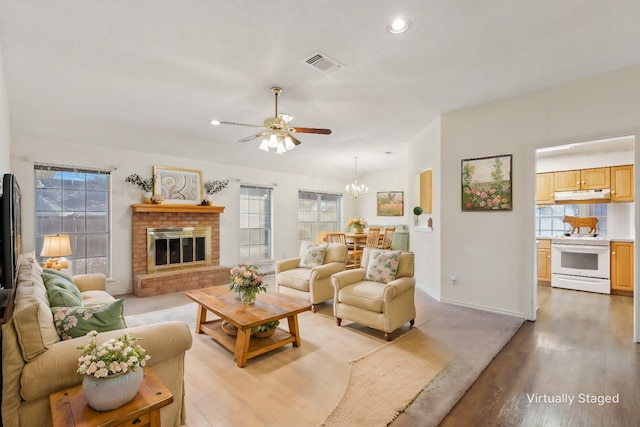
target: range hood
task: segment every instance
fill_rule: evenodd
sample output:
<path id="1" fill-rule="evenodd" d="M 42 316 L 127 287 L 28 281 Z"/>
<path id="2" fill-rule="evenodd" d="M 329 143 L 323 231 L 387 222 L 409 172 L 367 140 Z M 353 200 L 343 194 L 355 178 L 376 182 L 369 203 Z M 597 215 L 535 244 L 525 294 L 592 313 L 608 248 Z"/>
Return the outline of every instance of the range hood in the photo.
<path id="1" fill-rule="evenodd" d="M 597 200 L 610 199 L 611 195 L 610 189 L 601 189 L 599 190 L 583 190 L 571 191 L 555 192 L 554 197 L 556 202 L 561 201 L 574 201 L 593 200 Z"/>

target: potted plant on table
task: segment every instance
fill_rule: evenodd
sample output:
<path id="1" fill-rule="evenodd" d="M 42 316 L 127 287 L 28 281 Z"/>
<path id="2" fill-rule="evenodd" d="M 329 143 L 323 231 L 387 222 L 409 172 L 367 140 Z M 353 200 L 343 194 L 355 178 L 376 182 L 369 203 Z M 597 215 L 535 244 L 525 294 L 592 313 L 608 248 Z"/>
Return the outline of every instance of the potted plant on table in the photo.
<path id="1" fill-rule="evenodd" d="M 88 340 L 83 346 L 77 347 L 82 353 L 78 360 L 77 373 L 84 375 L 82 386 L 83 395 L 88 406 L 98 411 L 108 411 L 124 405 L 133 399 L 137 393 L 143 380 L 143 368 L 150 357 L 146 352 L 137 342 L 137 338 L 127 334 L 118 339 L 111 339 L 97 346 L 96 341 L 97 332 L 93 330 L 87 334 Z"/>
<path id="2" fill-rule="evenodd" d="M 261 338 L 266 338 L 272 336 L 275 332 L 279 324 L 279 320 L 274 320 L 276 321 L 268 322 L 256 327 L 252 327 L 252 333 L 254 337 Z"/>
<path id="3" fill-rule="evenodd" d="M 151 203 L 152 194 L 154 187 L 155 181 L 155 177 L 147 178 L 143 178 L 139 175 L 134 173 L 125 178 L 125 182 L 130 183 L 140 188 L 144 193 L 144 197 L 145 203 Z"/>
<path id="4" fill-rule="evenodd" d="M 228 187 L 229 180 L 212 180 L 204 182 L 204 189 L 206 194 L 205 198 L 205 202 L 203 204 L 213 205 L 213 195 L 223 190 Z"/>

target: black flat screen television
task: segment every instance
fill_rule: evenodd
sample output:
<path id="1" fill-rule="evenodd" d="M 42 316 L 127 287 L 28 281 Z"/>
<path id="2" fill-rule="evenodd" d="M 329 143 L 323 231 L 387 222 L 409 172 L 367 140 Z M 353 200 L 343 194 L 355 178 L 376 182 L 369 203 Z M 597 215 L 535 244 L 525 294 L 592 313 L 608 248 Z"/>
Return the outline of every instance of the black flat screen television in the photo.
<path id="1" fill-rule="evenodd" d="M 14 287 L 17 275 L 18 259 L 22 251 L 21 220 L 21 195 L 20 188 L 14 174 L 4 174 L 2 181 L 2 199 L 0 205 L 0 288 L 9 289 Z"/>

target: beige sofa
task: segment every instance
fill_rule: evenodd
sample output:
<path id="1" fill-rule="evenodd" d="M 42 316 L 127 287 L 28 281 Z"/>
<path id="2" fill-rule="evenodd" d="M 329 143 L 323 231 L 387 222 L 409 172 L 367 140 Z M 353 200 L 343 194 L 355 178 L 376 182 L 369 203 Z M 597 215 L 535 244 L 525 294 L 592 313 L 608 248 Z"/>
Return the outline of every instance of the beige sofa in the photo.
<path id="1" fill-rule="evenodd" d="M 7 308 L 6 322 L 2 327 L 2 419 L 4 427 L 51 425 L 49 395 L 54 392 L 80 384 L 83 377 L 76 372 L 79 353 L 77 347 L 87 342 L 84 336 L 61 341 L 56 330 L 41 269 L 32 253 L 22 254 L 18 272 L 18 280 L 13 300 L 14 306 L 10 303 Z M 98 333 L 97 343 L 122 336 L 125 331 L 141 339 L 142 345 L 151 357 L 147 365 L 173 394 L 174 402 L 161 409 L 162 426 L 178 426 L 185 423 L 184 396 L 184 353 L 191 348 L 192 338 L 188 325 L 182 322 L 166 322 Z M 85 306 L 106 304 L 115 300 L 106 291 L 104 274 L 74 275 L 74 281 L 80 290 Z"/>

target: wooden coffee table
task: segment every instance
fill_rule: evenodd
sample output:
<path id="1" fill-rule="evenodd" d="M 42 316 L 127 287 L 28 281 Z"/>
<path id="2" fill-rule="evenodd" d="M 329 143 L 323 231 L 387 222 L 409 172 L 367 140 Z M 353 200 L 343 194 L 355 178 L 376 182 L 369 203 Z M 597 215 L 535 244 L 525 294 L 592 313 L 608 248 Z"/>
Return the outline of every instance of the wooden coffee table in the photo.
<path id="1" fill-rule="evenodd" d="M 229 290 L 227 286 L 215 286 L 196 290 L 189 291 L 185 294 L 199 305 L 196 322 L 196 333 L 205 333 L 214 339 L 234 354 L 237 366 L 241 368 L 245 367 L 247 360 L 251 358 L 291 343 L 298 348 L 301 344 L 297 315 L 305 311 L 311 310 L 311 304 L 304 300 L 276 293 L 264 293 L 258 294 L 256 302 L 250 305 L 245 304 L 235 298 L 234 293 Z M 251 328 L 273 321 L 287 318 L 289 332 L 278 328 L 272 336 L 267 338 L 251 338 Z M 231 336 L 222 331 L 222 323 L 224 319 L 238 328 L 237 336 Z M 219 319 L 207 321 L 207 311 L 214 313 Z"/>

